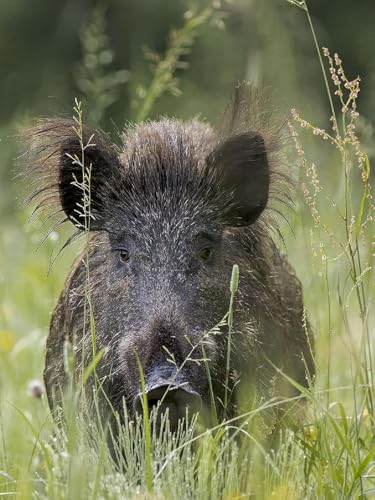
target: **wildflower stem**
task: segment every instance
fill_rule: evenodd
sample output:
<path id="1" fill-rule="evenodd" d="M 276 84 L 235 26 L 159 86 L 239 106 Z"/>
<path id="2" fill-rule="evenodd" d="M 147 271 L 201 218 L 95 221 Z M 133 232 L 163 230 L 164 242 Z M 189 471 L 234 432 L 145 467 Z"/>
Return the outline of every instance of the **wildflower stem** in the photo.
<path id="1" fill-rule="evenodd" d="M 324 79 L 326 90 L 330 105 L 333 121 L 338 133 L 338 124 L 335 110 L 332 98 L 328 80 L 325 69 L 319 45 L 317 39 L 315 31 L 310 15 L 308 7 L 306 0 L 304 0 L 304 4 L 306 13 L 312 35 L 316 49 L 318 55 L 321 68 Z"/>

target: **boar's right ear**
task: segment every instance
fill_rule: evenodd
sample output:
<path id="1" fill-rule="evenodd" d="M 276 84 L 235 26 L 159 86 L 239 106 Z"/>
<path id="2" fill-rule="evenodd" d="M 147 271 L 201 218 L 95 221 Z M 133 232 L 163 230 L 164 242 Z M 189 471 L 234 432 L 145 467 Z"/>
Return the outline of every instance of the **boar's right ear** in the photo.
<path id="1" fill-rule="evenodd" d="M 216 170 L 224 189 L 232 194 L 232 201 L 229 205 L 225 215 L 228 225 L 235 226 L 244 226 L 252 224 L 260 215 L 267 205 L 269 193 L 270 179 L 270 172 L 264 140 L 261 135 L 255 132 L 248 132 L 235 135 L 221 143 L 208 157 L 207 163 Z"/>
<path id="2" fill-rule="evenodd" d="M 81 229 L 85 227 L 85 217 L 83 213 L 86 209 L 86 217 L 90 212 L 90 229 L 97 230 L 102 228 L 105 209 L 106 195 L 110 186 L 120 174 L 121 170 L 117 148 L 101 132 L 84 127 L 82 134 L 82 143 L 74 128 L 78 125 L 73 120 L 59 119 L 46 119 L 39 121 L 25 132 L 26 139 L 30 145 L 31 160 L 29 164 L 29 170 L 36 187 L 29 201 L 35 198 L 39 201 L 35 210 L 49 208 L 54 204 L 56 212 L 63 210 L 68 219 Z M 83 181 L 82 157 L 84 166 L 90 173 L 90 180 Z M 86 189 L 86 202 L 90 199 L 90 206 L 83 210 L 84 200 L 84 189 Z"/>

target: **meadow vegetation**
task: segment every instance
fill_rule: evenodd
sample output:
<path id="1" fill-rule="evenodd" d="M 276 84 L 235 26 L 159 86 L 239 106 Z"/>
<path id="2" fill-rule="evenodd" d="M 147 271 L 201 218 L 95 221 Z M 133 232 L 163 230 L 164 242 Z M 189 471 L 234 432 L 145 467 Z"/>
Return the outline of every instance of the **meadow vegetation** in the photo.
<path id="1" fill-rule="evenodd" d="M 330 117 L 330 129 L 310 123 L 294 108 L 287 124 L 290 138 L 288 154 L 296 184 L 294 208 L 284 213 L 288 223 L 280 219 L 280 247 L 287 252 L 303 284 L 307 314 L 313 325 L 316 337 L 315 359 L 318 373 L 308 389 L 300 388 L 307 405 L 299 426 L 291 428 L 281 426 L 272 440 L 261 435 L 260 424 L 263 413 L 281 403 L 276 399 L 265 401 L 248 413 L 205 429 L 197 418 L 191 425 L 182 424 L 176 436 L 168 433 L 168 420 L 164 419 L 158 435 L 154 418 L 131 422 L 126 418 L 117 446 L 110 452 L 109 428 L 91 423 L 79 402 L 87 377 L 95 377 L 95 363 L 83 374 L 81 387 L 70 384 L 64 399 L 65 425 L 58 426 L 52 417 L 40 383 L 50 314 L 80 243 L 76 241 L 55 258 L 68 235 L 69 229 L 47 230 L 28 208 L 18 213 L 18 224 L 1 226 L 0 282 L 0 497 L 66 499 L 97 498 L 187 498 L 208 499 L 273 498 L 277 499 L 328 498 L 371 498 L 375 493 L 375 468 L 374 265 L 375 247 L 374 202 L 372 196 L 373 175 L 367 152 L 358 139 L 357 126 L 361 119 L 358 101 L 361 81 L 346 74 L 340 56 L 319 45 L 305 0 L 289 0 L 290 6 L 304 11 L 320 63 Z M 187 13 L 182 27 L 172 34 L 164 57 L 148 52 L 152 74 L 148 85 L 134 85 L 133 119 L 146 120 L 156 100 L 167 92 L 178 93 L 180 87 L 174 73 L 183 66 L 187 51 L 208 23 L 221 26 L 223 17 L 217 1 L 212 6 Z M 115 57 L 108 44 L 100 11 L 96 11 L 82 36 L 85 57 L 78 75 L 83 104 L 76 100 L 74 113 L 78 132 L 86 113 L 99 122 L 107 106 L 116 101 L 118 89 L 128 78 L 127 72 L 110 73 L 105 63 Z M 86 231 L 90 219 L 88 186 L 90 171 L 88 167 L 86 185 L 81 186 L 85 201 L 83 216 Z M 72 346 L 66 344 L 66 364 L 68 371 L 74 361 Z M 320 162 L 303 145 L 312 138 Z M 22 277 L 22 281 L 4 279 L 7 274 Z M 231 284 L 235 301 L 236 270 Z M 223 321 L 235 321 L 230 312 Z M 100 354 L 94 351 L 95 362 L 100 362 Z"/>

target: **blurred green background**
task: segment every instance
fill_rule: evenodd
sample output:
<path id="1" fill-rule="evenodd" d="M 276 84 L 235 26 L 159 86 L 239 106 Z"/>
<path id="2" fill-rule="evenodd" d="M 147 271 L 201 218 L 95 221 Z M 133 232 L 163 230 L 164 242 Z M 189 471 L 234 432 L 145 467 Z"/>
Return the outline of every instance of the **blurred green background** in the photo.
<path id="1" fill-rule="evenodd" d="M 308 119 L 319 119 L 326 125 L 326 97 L 316 54 L 303 11 L 287 4 L 286 0 L 234 0 L 223 3 L 225 29 L 206 26 L 201 30 L 190 54 L 183 58 L 189 64 L 188 68 L 176 70 L 181 80 L 181 96 L 163 95 L 152 111 L 153 117 L 163 114 L 186 118 L 199 113 L 211 120 L 217 120 L 235 81 L 247 79 L 260 88 L 271 87 L 278 107 L 286 112 L 292 107 L 302 110 Z M 82 98 L 80 72 L 83 62 L 82 32 L 97 4 L 94 0 L 60 0 L 54 3 L 43 0 L 2 0 L 0 4 L 0 27 L 1 33 L 0 56 L 1 67 L 0 92 L 1 97 L 0 118 L 0 200 L 1 218 L 14 219 L 18 187 L 12 180 L 17 152 L 14 136 L 20 123 L 39 115 L 71 114 L 74 97 Z M 103 0 L 99 3 L 104 13 L 107 44 L 111 51 L 105 62 L 105 72 L 124 71 L 118 76 L 124 83 L 119 85 L 115 103 L 107 108 L 99 123 L 108 133 L 121 128 L 125 121 L 135 119 L 132 107 L 135 86 L 150 79 L 149 62 L 144 56 L 144 47 L 161 53 L 165 50 L 169 31 L 180 26 L 191 3 L 185 0 Z M 375 113 L 375 94 L 371 91 L 375 84 L 374 30 L 375 4 L 372 0 L 362 0 L 354 5 L 350 0 L 313 0 L 310 9 L 320 44 L 340 53 L 344 59 L 346 72 L 354 78 L 359 73 L 364 81 L 361 99 L 362 115 L 370 121 Z M 205 1 L 194 4 L 203 6 Z"/>
<path id="2" fill-rule="evenodd" d="M 99 4 L 93 0 L 32 0 L 0 0 L 0 60 L 1 66 L 0 97 L 0 361 L 9 365 L 5 372 L 16 388 L 32 377 L 41 377 L 43 350 L 50 314 L 76 249 L 71 249 L 62 255 L 48 277 L 51 254 L 61 246 L 62 236 L 54 232 L 36 253 L 38 245 L 46 231 L 38 222 L 28 223 L 30 212 L 22 208 L 23 197 L 20 182 L 14 178 L 19 170 L 17 158 L 23 146 L 15 140 L 19 128 L 36 116 L 71 115 L 75 97 L 83 101 L 86 120 L 112 134 L 115 140 L 124 123 L 137 118 L 137 107 L 142 106 L 142 86 L 147 87 L 152 77 L 147 50 L 164 54 L 170 31 L 183 25 L 186 14 L 193 6 L 186 0 L 102 0 Z M 181 58 L 188 65 L 177 68 L 178 88 L 163 94 L 152 109 L 151 116 L 168 115 L 184 118 L 200 115 L 216 123 L 236 81 L 249 80 L 258 89 L 271 88 L 274 103 L 282 114 L 287 114 L 292 107 L 298 109 L 304 117 L 324 128 L 329 128 L 329 106 L 316 52 L 304 12 L 282 0 L 233 0 L 215 4 L 222 13 L 214 23 L 205 23 L 198 32 L 190 52 Z M 375 81 L 374 32 L 375 4 L 374 0 L 315 0 L 310 2 L 310 11 L 320 44 L 340 53 L 349 79 L 361 74 L 363 82 L 360 103 L 362 115 L 358 131 L 372 160 L 374 154 L 372 122 L 375 112 Z M 311 263 L 303 256 L 306 252 L 306 241 L 301 242 L 297 229 L 294 236 L 289 230 L 286 240 L 291 240 L 288 250 L 305 287 L 307 306 L 319 308 L 319 290 L 314 288 Z M 335 186 L 337 172 L 327 160 L 324 148 L 311 141 L 311 148 L 319 173 L 331 187 Z M 0 379 L 0 390 L 7 391 L 6 381 Z M 201 1 L 194 4 L 200 10 L 209 3 Z M 298 221 L 292 215 L 292 226 L 298 229 Z M 35 349 L 35 356 L 30 356 L 30 349 Z"/>

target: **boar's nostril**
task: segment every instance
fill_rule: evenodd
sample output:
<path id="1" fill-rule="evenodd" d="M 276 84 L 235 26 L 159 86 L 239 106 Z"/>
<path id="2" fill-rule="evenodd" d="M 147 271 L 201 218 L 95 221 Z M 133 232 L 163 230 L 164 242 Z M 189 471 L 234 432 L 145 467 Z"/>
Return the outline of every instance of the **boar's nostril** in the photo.
<path id="1" fill-rule="evenodd" d="M 186 417 L 186 411 L 190 416 L 200 411 L 202 404 L 202 400 L 199 394 L 190 388 L 188 385 L 184 386 L 175 386 L 170 384 L 153 387 L 153 388 L 146 392 L 149 412 L 156 408 L 162 413 L 168 409 L 170 422 L 172 428 L 177 426 L 178 419 Z M 134 403 L 134 409 L 136 413 L 141 414 L 143 413 L 143 394 L 141 393 L 136 396 Z"/>

